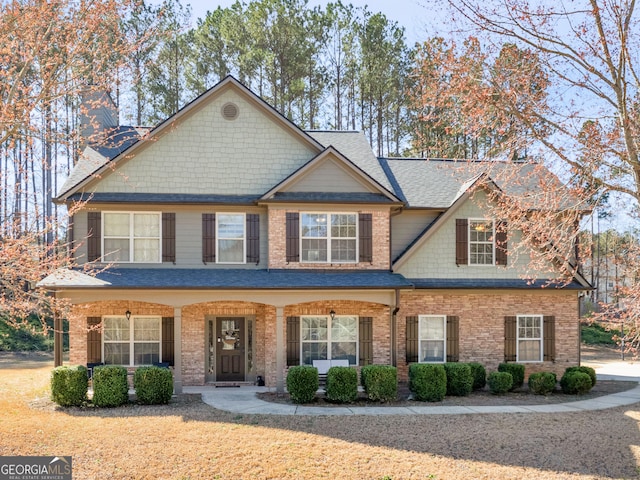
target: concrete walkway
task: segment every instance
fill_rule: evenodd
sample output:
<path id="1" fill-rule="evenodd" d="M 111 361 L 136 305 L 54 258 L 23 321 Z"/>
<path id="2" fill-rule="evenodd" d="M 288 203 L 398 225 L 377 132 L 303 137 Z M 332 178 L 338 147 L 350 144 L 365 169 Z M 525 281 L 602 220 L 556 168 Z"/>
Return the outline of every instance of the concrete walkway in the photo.
<path id="1" fill-rule="evenodd" d="M 255 393 L 270 391 L 267 387 L 256 387 L 252 386 L 232 388 L 217 388 L 208 386 L 198 387 L 183 387 L 183 393 L 201 394 L 204 402 L 217 409 L 240 414 L 295 415 L 319 416 L 324 415 L 418 415 L 497 413 L 539 413 L 572 412 L 604 409 L 633 404 L 640 402 L 640 384 L 631 390 L 587 400 L 547 405 L 513 406 L 444 406 L 432 405 L 404 407 L 366 406 L 346 406 L 326 407 L 300 406 L 267 402 L 259 399 Z M 640 364 L 619 362 L 598 366 L 596 371 L 599 380 L 619 380 L 640 382 Z"/>

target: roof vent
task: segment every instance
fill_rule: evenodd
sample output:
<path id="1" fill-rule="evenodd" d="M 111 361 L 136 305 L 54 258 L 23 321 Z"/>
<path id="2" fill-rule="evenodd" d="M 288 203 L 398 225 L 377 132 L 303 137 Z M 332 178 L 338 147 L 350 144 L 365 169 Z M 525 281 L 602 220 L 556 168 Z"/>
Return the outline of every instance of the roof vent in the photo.
<path id="1" fill-rule="evenodd" d="M 230 121 L 234 120 L 238 117 L 239 113 L 239 110 L 236 104 L 232 103 L 228 103 L 224 104 L 222 108 L 222 114 L 223 118 Z"/>

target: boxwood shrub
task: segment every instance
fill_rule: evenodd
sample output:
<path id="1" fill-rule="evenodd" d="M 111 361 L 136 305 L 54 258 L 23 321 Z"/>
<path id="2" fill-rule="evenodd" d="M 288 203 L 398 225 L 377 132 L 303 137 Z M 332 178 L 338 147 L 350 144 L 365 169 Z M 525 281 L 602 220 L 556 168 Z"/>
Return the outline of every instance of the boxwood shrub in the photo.
<path id="1" fill-rule="evenodd" d="M 525 370 L 525 366 L 521 364 L 513 363 L 501 363 L 498 367 L 498 372 L 506 372 L 511 373 L 512 377 L 513 383 L 511 390 L 514 390 L 523 386 L 524 382 Z"/>
<path id="2" fill-rule="evenodd" d="M 468 365 L 470 366 L 473 379 L 473 390 L 479 390 L 485 387 L 486 383 L 486 371 L 485 367 L 481 364 L 477 362 L 469 362 Z"/>
<path id="3" fill-rule="evenodd" d="M 327 373 L 326 388 L 326 398 L 330 401 L 340 403 L 350 403 L 356 400 L 358 393 L 358 377 L 356 369 L 344 366 L 330 367 Z"/>
<path id="4" fill-rule="evenodd" d="M 578 395 L 588 393 L 592 387 L 592 382 L 590 376 L 586 373 L 574 370 L 572 371 L 565 372 L 561 379 L 560 383 L 562 391 L 566 394 Z"/>
<path id="5" fill-rule="evenodd" d="M 127 370 L 124 366 L 108 365 L 95 367 L 93 371 L 93 387 L 94 393 L 92 401 L 95 406 L 102 407 L 117 407 L 128 403 L 128 391 Z"/>
<path id="6" fill-rule="evenodd" d="M 415 400 L 434 402 L 443 400 L 447 392 L 447 376 L 444 365 L 440 364 L 420 364 L 416 363 L 409 366 L 409 387 Z"/>
<path id="7" fill-rule="evenodd" d="M 173 376 L 170 369 L 156 366 L 139 367 L 135 372 L 133 379 L 137 401 L 142 404 L 166 404 L 170 401 L 173 391 Z"/>
<path id="8" fill-rule="evenodd" d="M 318 372 L 317 368 L 306 365 L 294 366 L 289 368 L 286 381 L 287 389 L 293 402 L 299 404 L 309 403 L 314 399 L 319 386 Z"/>
<path id="9" fill-rule="evenodd" d="M 587 374 L 590 376 L 592 383 L 592 387 L 596 385 L 596 373 L 594 369 L 590 367 L 584 366 L 576 366 L 572 367 L 568 367 L 565 371 L 566 374 L 566 372 L 575 371 L 579 371 Z"/>
<path id="10" fill-rule="evenodd" d="M 507 392 L 512 389 L 513 381 L 513 375 L 509 372 L 503 372 L 500 371 L 496 372 L 492 372 L 488 375 L 487 380 L 491 394 L 503 394 Z"/>
<path id="11" fill-rule="evenodd" d="M 467 396 L 472 392 L 474 380 L 471 371 L 471 367 L 466 363 L 449 362 L 444 364 L 444 366 L 447 378 L 447 385 L 446 394 L 453 396 Z"/>
<path id="12" fill-rule="evenodd" d="M 63 407 L 76 406 L 80 406 L 87 400 L 88 380 L 87 369 L 83 366 L 60 366 L 53 369 L 51 377 L 51 397 L 52 401 Z"/>
<path id="13" fill-rule="evenodd" d="M 389 365 L 368 365 L 361 368 L 361 382 L 367 396 L 371 400 L 382 402 L 396 401 L 397 397 L 397 371 L 396 367 Z"/>
<path id="14" fill-rule="evenodd" d="M 555 390 L 556 386 L 557 380 L 556 374 L 551 372 L 539 372 L 537 373 L 532 373 L 529 377 L 528 382 L 529 390 L 535 394 L 540 395 L 547 395 Z"/>

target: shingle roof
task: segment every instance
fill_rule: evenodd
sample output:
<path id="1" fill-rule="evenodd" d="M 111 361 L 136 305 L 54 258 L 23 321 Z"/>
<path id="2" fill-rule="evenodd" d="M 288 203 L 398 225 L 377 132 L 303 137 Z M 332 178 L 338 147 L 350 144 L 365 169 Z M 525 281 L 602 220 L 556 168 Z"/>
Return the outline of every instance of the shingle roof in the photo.
<path id="1" fill-rule="evenodd" d="M 341 192 L 277 192 L 271 201 L 296 202 L 311 202 L 334 203 L 392 203 L 391 199 L 384 195 L 375 193 L 355 192 L 357 193 Z"/>
<path id="2" fill-rule="evenodd" d="M 525 279 L 477 279 L 461 278 L 457 279 L 449 278 L 444 279 L 440 278 L 431 278 L 429 279 L 407 279 L 414 285 L 416 289 L 502 289 L 537 290 L 543 288 L 560 288 L 574 290 L 585 290 L 584 286 L 574 280 L 568 284 L 558 283 L 548 279 L 538 279 L 534 281 L 530 281 Z"/>
<path id="3" fill-rule="evenodd" d="M 117 203 L 162 204 L 190 204 L 253 205 L 261 197 L 258 195 L 231 195 L 209 194 L 190 194 L 168 193 L 146 193 L 128 192 L 124 193 L 98 192 L 93 193 L 79 193 L 71 195 L 69 199 L 75 201 L 83 201 L 90 200 L 96 203 Z"/>

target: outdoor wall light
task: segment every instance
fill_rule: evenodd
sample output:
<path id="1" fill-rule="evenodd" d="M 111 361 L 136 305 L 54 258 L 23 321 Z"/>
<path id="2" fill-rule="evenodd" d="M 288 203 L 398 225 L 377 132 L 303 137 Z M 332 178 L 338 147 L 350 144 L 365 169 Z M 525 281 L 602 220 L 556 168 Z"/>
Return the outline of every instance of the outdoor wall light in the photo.
<path id="1" fill-rule="evenodd" d="M 130 320 L 131 315 L 131 311 L 127 310 L 125 313 L 126 319 L 129 320 Z"/>
<path id="2" fill-rule="evenodd" d="M 332 320 L 334 320 L 336 313 L 333 309 L 329 312 L 329 314 Z"/>

